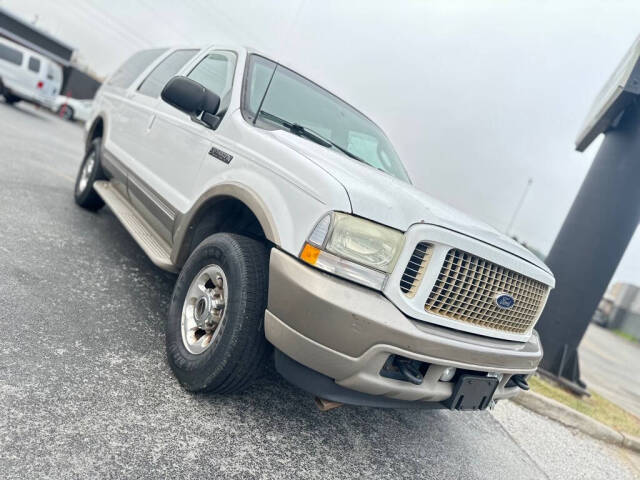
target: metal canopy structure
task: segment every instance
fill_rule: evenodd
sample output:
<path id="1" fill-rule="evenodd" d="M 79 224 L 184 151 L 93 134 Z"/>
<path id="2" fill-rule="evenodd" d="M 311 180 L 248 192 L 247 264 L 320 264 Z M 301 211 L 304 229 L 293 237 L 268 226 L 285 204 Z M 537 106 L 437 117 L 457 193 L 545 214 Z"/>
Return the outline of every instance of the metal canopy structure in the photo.
<path id="1" fill-rule="evenodd" d="M 101 83 L 73 65 L 74 48 L 62 42 L 56 38 L 13 15 L 6 10 L 0 7 L 0 37 L 5 37 L 45 56 L 60 64 L 63 68 L 63 84 L 61 93 L 75 98 L 86 99 L 93 98 Z"/>
<path id="2" fill-rule="evenodd" d="M 556 288 L 551 294 L 546 308 L 538 324 L 538 329 L 546 353 L 540 366 L 542 371 L 557 378 L 577 392 L 584 393 L 586 385 L 580 379 L 578 347 L 593 315 L 640 221 L 640 94 L 640 36 L 634 43 L 596 99 L 576 142 L 576 150 L 583 151 L 603 132 L 605 137 L 547 258 L 547 263 L 556 276 Z"/>
<path id="3" fill-rule="evenodd" d="M 26 23 L 3 8 L 0 8 L 0 35 L 8 38 L 54 60 L 64 66 L 69 66 L 73 55 L 74 49 L 48 34 L 32 25 Z"/>

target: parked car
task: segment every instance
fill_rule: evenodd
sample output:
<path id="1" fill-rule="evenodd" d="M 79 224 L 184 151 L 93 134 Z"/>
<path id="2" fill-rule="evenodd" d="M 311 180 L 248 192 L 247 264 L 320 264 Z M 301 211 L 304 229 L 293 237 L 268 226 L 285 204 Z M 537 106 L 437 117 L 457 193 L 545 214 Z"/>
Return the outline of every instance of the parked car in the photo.
<path id="1" fill-rule="evenodd" d="M 154 263 L 161 268 L 178 273 L 165 326 L 168 362 L 182 385 L 190 391 L 228 393 L 243 390 L 260 374 L 273 344 L 276 369 L 292 383 L 327 401 L 386 407 L 414 407 L 480 410 L 527 387 L 527 379 L 536 369 L 543 353 L 535 327 L 555 278 L 541 260 L 508 237 L 417 190 L 388 138 L 371 119 L 322 87 L 272 59 L 245 48 L 215 47 L 202 49 L 156 49 L 139 52 L 125 62 L 98 91 L 92 117 L 86 124 L 86 153 L 76 178 L 75 199 L 80 206 L 96 211 L 106 203 Z"/>
<path id="2" fill-rule="evenodd" d="M 51 108 L 56 97 L 60 90 L 62 82 L 62 69 L 58 64 L 46 57 L 5 38 L 0 37 L 0 91 L 6 102 L 12 104 L 21 100 Z"/>
<path id="3" fill-rule="evenodd" d="M 93 99 L 87 100 L 83 100 L 61 95 L 58 95 L 53 103 L 52 110 L 62 118 L 66 120 L 73 121 L 77 120 L 83 122 L 87 120 L 90 116 L 93 103 Z"/>

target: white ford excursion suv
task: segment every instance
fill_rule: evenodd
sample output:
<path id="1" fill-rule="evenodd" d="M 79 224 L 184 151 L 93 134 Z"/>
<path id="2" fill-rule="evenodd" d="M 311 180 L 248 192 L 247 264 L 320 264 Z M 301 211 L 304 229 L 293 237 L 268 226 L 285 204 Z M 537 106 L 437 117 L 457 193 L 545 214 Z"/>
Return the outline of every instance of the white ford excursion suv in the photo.
<path id="1" fill-rule="evenodd" d="M 320 398 L 334 402 L 387 407 L 415 407 L 478 410 L 527 388 L 527 377 L 535 371 L 543 352 L 534 327 L 555 280 L 548 268 L 527 250 L 495 230 L 461 214 L 414 188 L 389 139 L 371 119 L 318 85 L 276 61 L 244 48 L 213 47 L 204 49 L 153 49 L 134 54 L 100 89 L 87 127 L 86 154 L 78 173 L 74 198 L 81 207 L 96 211 L 106 203 L 157 267 L 179 273 L 171 301 L 166 327 L 167 360 L 181 384 L 193 392 L 235 392 L 249 385 L 262 369 L 273 345 L 276 368 L 287 380 Z M 464 178 L 455 185 L 464 189 Z"/>

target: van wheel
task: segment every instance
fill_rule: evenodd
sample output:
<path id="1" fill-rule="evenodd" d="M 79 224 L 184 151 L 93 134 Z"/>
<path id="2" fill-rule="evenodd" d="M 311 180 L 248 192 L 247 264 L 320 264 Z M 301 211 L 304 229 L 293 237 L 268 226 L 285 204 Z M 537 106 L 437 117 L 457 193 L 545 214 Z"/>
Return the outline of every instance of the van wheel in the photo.
<path id="1" fill-rule="evenodd" d="M 169 364 L 180 383 L 191 392 L 234 393 L 246 388 L 261 372 L 270 348 L 264 333 L 264 317 L 267 301 L 268 277 L 268 250 L 261 242 L 236 234 L 218 233 L 208 237 L 200 243 L 188 258 L 177 280 L 172 297 L 166 327 L 166 347 Z"/>
<path id="2" fill-rule="evenodd" d="M 104 204 L 102 198 L 93 190 L 93 185 L 95 181 L 103 178 L 102 170 L 100 164 L 100 138 L 93 140 L 81 164 L 76 180 L 74 192 L 75 202 L 80 206 L 88 210 L 95 211 L 99 210 Z"/>
<path id="3" fill-rule="evenodd" d="M 20 100 L 20 98 L 16 96 L 5 92 L 4 95 L 3 94 L 6 103 L 11 105 L 14 104 Z"/>

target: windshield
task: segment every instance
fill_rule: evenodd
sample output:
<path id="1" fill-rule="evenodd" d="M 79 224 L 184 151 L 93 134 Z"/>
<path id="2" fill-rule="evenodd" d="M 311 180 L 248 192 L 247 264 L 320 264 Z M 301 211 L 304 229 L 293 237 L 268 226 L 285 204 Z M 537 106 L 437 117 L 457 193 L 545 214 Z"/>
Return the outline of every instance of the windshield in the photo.
<path id="1" fill-rule="evenodd" d="M 408 176 L 395 150 L 381 129 L 364 115 L 334 95 L 292 71 L 256 55 L 252 54 L 245 84 L 245 96 L 243 103 L 246 115 L 257 125 L 282 128 L 282 120 L 314 132 L 351 157 L 394 176 L 402 181 L 410 182 Z"/>

